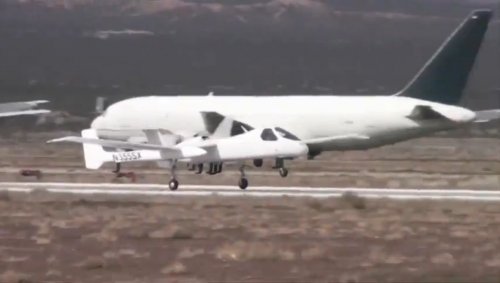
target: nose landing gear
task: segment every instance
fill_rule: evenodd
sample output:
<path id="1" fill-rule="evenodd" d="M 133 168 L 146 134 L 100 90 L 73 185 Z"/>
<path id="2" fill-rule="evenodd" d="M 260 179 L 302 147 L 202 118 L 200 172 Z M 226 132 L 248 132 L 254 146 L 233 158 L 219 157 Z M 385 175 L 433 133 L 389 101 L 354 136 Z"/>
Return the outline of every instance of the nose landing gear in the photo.
<path id="1" fill-rule="evenodd" d="M 178 189 L 179 182 L 175 179 L 171 179 L 168 184 L 170 190 L 174 191 Z"/>
<path id="2" fill-rule="evenodd" d="M 246 177 L 244 169 L 244 165 L 241 165 L 240 169 L 239 170 L 241 175 L 240 179 L 238 183 L 239 188 L 243 190 L 244 190 L 248 187 L 249 183 L 247 178 Z"/>
<path id="3" fill-rule="evenodd" d="M 274 167 L 273 165 L 273 169 L 278 169 L 279 175 L 283 178 L 287 177 L 289 172 L 287 168 L 286 168 L 284 164 L 284 160 L 281 158 L 277 158 Z"/>
<path id="4" fill-rule="evenodd" d="M 288 175 L 288 169 L 283 167 L 279 168 L 279 175 L 283 178 L 287 177 Z"/>
<path id="5" fill-rule="evenodd" d="M 168 184 L 170 190 L 173 191 L 177 190 L 179 185 L 179 183 L 177 179 L 176 172 L 176 165 L 177 164 L 173 163 L 170 169 L 171 177 L 171 179 Z"/>

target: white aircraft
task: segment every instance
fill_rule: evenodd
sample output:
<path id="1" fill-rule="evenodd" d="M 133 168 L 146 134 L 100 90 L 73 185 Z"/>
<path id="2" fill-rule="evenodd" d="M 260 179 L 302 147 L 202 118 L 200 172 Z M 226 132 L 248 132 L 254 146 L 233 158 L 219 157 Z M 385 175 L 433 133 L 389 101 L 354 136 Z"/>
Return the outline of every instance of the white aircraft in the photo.
<path id="1" fill-rule="evenodd" d="M 239 183 L 240 188 L 245 189 L 248 185 L 244 170 L 244 160 L 253 160 L 255 166 L 261 167 L 263 158 L 276 159 L 276 167 L 283 178 L 289 174 L 282 161 L 308 155 L 310 159 L 324 151 L 368 149 L 431 134 L 435 132 L 462 127 L 474 122 L 481 122 L 500 118 L 500 110 L 490 110 L 475 112 L 455 105 L 460 99 L 489 23 L 492 12 L 488 10 L 476 10 L 469 15 L 403 90 L 393 95 L 377 96 L 260 96 L 237 96 L 219 97 L 211 95 L 206 96 L 138 97 L 115 103 L 92 122 L 91 129 L 84 130 L 81 137 L 66 137 L 48 142 L 72 142 L 83 143 L 87 168 L 97 169 L 105 162 L 115 162 L 119 171 L 121 162 L 140 161 L 157 161 L 159 166 L 170 168 L 172 177 L 168 187 L 173 190 L 177 189 L 178 183 L 175 173 L 177 162 L 188 162 L 200 174 L 203 170 L 203 164 L 209 164 L 208 174 L 216 174 L 222 171 L 222 162 L 236 162 L 240 164 L 241 177 Z M 107 153 L 103 147 L 116 149 Z"/>
<path id="2" fill-rule="evenodd" d="M 12 102 L 4 103 L 0 103 L 0 117 L 6 117 L 24 115 L 34 115 L 48 113 L 52 111 L 43 109 L 33 109 L 40 104 L 48 103 L 48 100 L 35 100 L 33 101 Z"/>

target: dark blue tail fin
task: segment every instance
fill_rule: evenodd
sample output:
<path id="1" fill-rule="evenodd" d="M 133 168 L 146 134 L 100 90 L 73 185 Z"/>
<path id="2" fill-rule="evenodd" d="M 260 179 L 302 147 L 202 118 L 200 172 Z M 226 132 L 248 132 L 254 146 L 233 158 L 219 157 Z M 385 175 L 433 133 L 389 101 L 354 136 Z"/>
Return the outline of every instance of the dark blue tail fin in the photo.
<path id="1" fill-rule="evenodd" d="M 448 104 L 456 104 L 460 101 L 470 73 L 483 40 L 492 14 L 492 10 L 476 10 L 471 13 L 453 33 L 448 38 L 439 49 L 405 88 L 395 95 L 411 97 L 436 102 Z"/>

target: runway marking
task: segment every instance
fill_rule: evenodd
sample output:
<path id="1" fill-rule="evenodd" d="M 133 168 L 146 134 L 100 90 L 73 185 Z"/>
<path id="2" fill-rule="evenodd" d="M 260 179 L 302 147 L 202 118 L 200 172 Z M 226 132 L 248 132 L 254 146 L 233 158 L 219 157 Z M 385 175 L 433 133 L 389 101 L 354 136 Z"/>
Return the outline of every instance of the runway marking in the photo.
<path id="1" fill-rule="evenodd" d="M 490 201 L 500 201 L 500 191 L 441 189 L 437 190 L 370 188 L 339 188 L 317 187 L 278 187 L 266 186 L 250 187 L 246 190 L 241 190 L 235 186 L 209 185 L 181 185 L 178 191 L 170 191 L 167 185 L 155 184 L 121 184 L 99 183 L 24 183 L 0 182 L 0 191 L 23 193 L 31 193 L 37 191 L 42 191 L 50 193 L 85 195 L 101 195 L 160 196 L 208 196 L 212 195 L 230 197 L 242 196 L 263 197 L 307 197 L 320 198 L 339 197 L 346 193 L 351 192 L 366 198 L 384 198 L 400 200 L 424 199 L 447 200 Z"/>

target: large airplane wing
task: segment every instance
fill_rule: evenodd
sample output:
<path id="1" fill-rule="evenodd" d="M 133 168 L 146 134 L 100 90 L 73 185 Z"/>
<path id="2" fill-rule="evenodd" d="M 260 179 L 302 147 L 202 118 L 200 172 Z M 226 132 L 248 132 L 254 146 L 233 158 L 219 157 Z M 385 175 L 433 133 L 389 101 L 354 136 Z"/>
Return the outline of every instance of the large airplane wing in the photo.
<path id="1" fill-rule="evenodd" d="M 50 110 L 42 109 L 32 109 L 40 104 L 50 102 L 47 100 L 33 100 L 35 101 L 12 102 L 4 103 L 0 103 L 0 117 L 7 117 L 23 115 L 34 115 L 48 113 L 50 112 Z"/>
<path id="2" fill-rule="evenodd" d="M 40 109 L 38 110 L 32 110 L 16 111 L 4 112 L 0 112 L 0 117 L 7 117 L 23 115 L 35 115 L 48 113 L 52 112 L 50 110 Z"/>
<path id="3" fill-rule="evenodd" d="M 370 139 L 371 138 L 365 135 L 353 134 L 347 134 L 345 135 L 334 136 L 328 137 L 311 139 L 302 141 L 308 145 L 312 145 L 324 143 L 337 143 L 335 142 L 342 143 L 351 142 Z"/>

